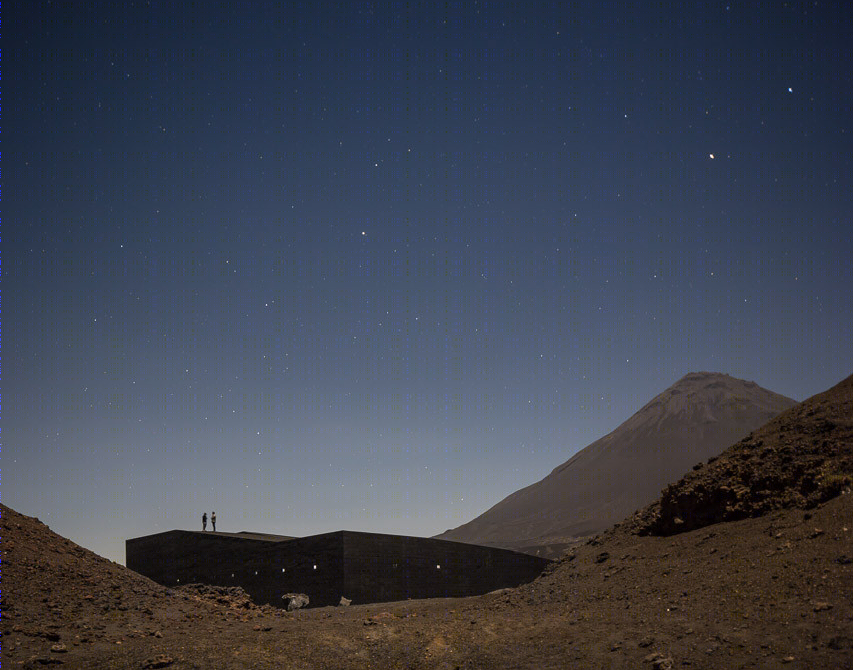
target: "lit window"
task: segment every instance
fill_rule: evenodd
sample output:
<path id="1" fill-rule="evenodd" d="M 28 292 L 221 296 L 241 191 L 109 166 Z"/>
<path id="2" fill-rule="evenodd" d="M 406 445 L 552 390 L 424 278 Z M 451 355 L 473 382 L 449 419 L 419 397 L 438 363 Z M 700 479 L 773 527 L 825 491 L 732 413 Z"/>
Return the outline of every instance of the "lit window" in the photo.
<path id="1" fill-rule="evenodd" d="M 282 573 L 286 572 L 285 571 L 285 568 L 284 567 L 281 569 Z"/>
<path id="2" fill-rule="evenodd" d="M 314 571 L 315 570 L 317 569 L 317 565 L 315 563 L 313 566 Z"/>
<path id="3" fill-rule="evenodd" d="M 255 575 L 257 576 L 258 572 L 259 571 L 255 571 L 254 574 Z"/>
<path id="4" fill-rule="evenodd" d="M 441 569 L 441 568 L 440 564 L 437 564 L 436 567 L 436 569 Z"/>

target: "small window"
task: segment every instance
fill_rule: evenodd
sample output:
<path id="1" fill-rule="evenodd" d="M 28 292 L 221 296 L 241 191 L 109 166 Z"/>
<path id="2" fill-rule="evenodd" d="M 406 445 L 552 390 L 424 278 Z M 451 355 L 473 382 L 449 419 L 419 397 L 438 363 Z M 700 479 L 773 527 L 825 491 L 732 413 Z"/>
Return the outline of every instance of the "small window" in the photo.
<path id="1" fill-rule="evenodd" d="M 285 568 L 283 566 L 281 569 L 282 574 L 283 573 L 285 572 Z"/>
<path id="2" fill-rule="evenodd" d="M 234 573 L 231 573 L 231 578 L 234 578 L 235 574 L 234 576 Z"/>
<path id="3" fill-rule="evenodd" d="M 435 566 L 437 567 L 435 568 L 440 570 L 441 568 L 440 564 L 438 564 Z"/>
<path id="4" fill-rule="evenodd" d="M 258 571 L 254 571 L 254 575 L 256 576 L 258 575 Z"/>
<path id="5" fill-rule="evenodd" d="M 313 566 L 314 571 L 315 570 L 317 569 L 317 565 L 315 563 Z"/>

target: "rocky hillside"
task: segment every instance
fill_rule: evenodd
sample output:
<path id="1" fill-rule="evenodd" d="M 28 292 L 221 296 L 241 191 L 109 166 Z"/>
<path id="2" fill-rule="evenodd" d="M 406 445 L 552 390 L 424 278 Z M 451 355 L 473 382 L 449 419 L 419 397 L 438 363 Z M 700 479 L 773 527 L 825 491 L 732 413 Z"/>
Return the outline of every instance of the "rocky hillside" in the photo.
<path id="1" fill-rule="evenodd" d="M 178 589 L 167 589 L 127 568 L 102 557 L 53 532 L 38 519 L 21 514 L 4 505 L 0 505 L 0 537 L 2 541 L 2 625 L 4 661 L 12 651 L 26 667 L 50 664 L 66 664 L 74 668 L 77 657 L 98 655 L 135 640 L 152 644 L 163 638 L 175 624 L 191 622 L 201 616 L 222 619 L 243 619 L 274 608 L 257 608 L 241 589 L 212 589 L 191 585 Z"/>
<path id="2" fill-rule="evenodd" d="M 656 499 L 663 488 L 680 477 L 695 464 L 717 455 L 733 443 L 795 404 L 794 400 L 769 391 L 753 383 L 717 373 L 700 372 L 688 374 L 654 398 L 615 430 L 583 449 L 540 481 L 514 493 L 472 521 L 437 536 L 442 539 L 493 545 L 534 553 L 567 548 L 575 538 L 600 532 Z"/>
<path id="3" fill-rule="evenodd" d="M 725 451 L 719 458 L 710 458 L 706 464 L 697 464 L 690 473 L 665 489 L 660 499 L 637 515 L 632 521 L 640 533 L 667 535 L 696 529 L 715 523 L 762 515 L 772 510 L 789 507 L 811 508 L 837 495 L 853 483 L 853 375 L 830 389 L 788 410 Z"/>

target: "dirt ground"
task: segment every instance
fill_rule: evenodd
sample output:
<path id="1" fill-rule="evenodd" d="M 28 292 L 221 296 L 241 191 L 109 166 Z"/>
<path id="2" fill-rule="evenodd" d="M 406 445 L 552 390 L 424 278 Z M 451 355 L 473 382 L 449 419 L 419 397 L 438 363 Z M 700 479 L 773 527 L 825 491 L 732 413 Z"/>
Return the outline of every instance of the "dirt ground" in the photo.
<path id="1" fill-rule="evenodd" d="M 759 518 L 719 524 L 672 537 L 643 537 L 615 529 L 570 552 L 550 573 L 523 587 L 481 597 L 427 600 L 302 610 L 292 613 L 254 606 L 239 598 L 221 596 L 220 601 L 162 587 L 51 533 L 46 526 L 3 507 L 4 576 L 2 631 L 4 667 L 40 667 L 48 663 L 78 668 L 591 668 L 683 667 L 706 668 L 852 668 L 853 658 L 853 494 L 843 494 L 812 510 L 788 509 Z"/>

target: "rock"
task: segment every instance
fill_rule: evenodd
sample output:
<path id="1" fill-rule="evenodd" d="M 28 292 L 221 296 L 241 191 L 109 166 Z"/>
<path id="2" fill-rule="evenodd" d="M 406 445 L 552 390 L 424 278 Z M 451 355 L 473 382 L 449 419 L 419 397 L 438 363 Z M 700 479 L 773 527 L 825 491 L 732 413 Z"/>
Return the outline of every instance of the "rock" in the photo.
<path id="1" fill-rule="evenodd" d="M 845 555 L 844 555 L 837 557 L 836 562 L 842 565 L 848 565 L 852 563 L 853 563 L 853 559 Z"/>
<path id="2" fill-rule="evenodd" d="M 637 643 L 640 648 L 645 648 L 651 646 L 654 642 L 654 638 L 650 636 L 646 636 Z"/>
<path id="3" fill-rule="evenodd" d="M 489 592 L 485 595 L 500 595 L 508 593 L 512 591 L 514 589 L 510 588 L 501 588 L 503 589 L 499 589 L 492 591 Z M 574 556 L 571 557 L 574 558 Z"/>
<path id="4" fill-rule="evenodd" d="M 51 652 L 58 653 L 67 653 L 68 649 L 67 649 L 66 645 L 60 643 L 58 644 L 54 644 L 51 648 Z"/>
<path id="5" fill-rule="evenodd" d="M 832 605 L 826 602 L 822 601 L 817 601 L 813 603 L 813 611 L 818 612 L 827 610 L 832 609 Z"/>
<path id="6" fill-rule="evenodd" d="M 174 663 L 174 659 L 171 657 L 164 654 L 161 654 L 145 660 L 142 664 L 142 668 L 145 670 L 163 668 L 168 666 Z"/>
<path id="7" fill-rule="evenodd" d="M 672 670 L 673 666 L 673 661 L 671 657 L 667 657 L 659 652 L 653 652 L 643 659 L 645 663 L 651 663 L 653 668 L 657 670 Z"/>
<path id="8" fill-rule="evenodd" d="M 346 598 L 342 596 L 339 603 L 339 606 L 347 606 L 351 605 L 352 600 Z"/>
<path id="9" fill-rule="evenodd" d="M 255 606 L 247 592 L 240 587 L 213 586 L 199 583 L 191 583 L 179 587 L 180 591 L 184 594 L 185 601 L 190 596 L 200 597 L 212 600 L 222 605 L 245 609 L 254 609 Z"/>
<path id="10" fill-rule="evenodd" d="M 609 557 L 609 553 L 605 551 L 601 553 L 596 557 L 595 562 L 599 564 L 605 562 Z"/>
<path id="11" fill-rule="evenodd" d="M 283 594 L 282 598 L 285 602 L 286 609 L 290 611 L 308 606 L 310 600 L 308 595 L 296 593 Z"/>

